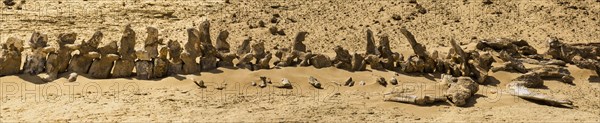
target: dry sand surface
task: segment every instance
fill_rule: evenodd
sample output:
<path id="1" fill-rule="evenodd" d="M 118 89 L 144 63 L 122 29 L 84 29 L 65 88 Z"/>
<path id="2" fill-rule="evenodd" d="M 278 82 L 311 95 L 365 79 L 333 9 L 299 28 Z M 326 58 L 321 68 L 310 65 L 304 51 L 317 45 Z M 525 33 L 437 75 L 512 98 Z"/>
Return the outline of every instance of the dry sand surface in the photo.
<path id="1" fill-rule="evenodd" d="M 553 80 L 545 80 L 545 88 L 533 90 L 572 100 L 575 107 L 571 109 L 542 105 L 511 96 L 503 92 L 506 85 L 520 74 L 505 72 L 491 72 L 490 84 L 480 86 L 480 91 L 468 103 L 466 107 L 455 107 L 448 103 L 423 106 L 383 101 L 383 93 L 393 87 L 382 87 L 375 81 L 377 75 L 387 79 L 396 76 L 396 72 L 371 70 L 359 72 L 351 72 L 333 68 L 293 67 L 254 71 L 222 68 L 194 75 L 181 75 L 148 81 L 131 78 L 107 79 L 90 79 L 81 75 L 76 82 L 67 82 L 65 73 L 60 79 L 47 83 L 28 75 L 17 75 L 0 77 L 0 122 L 21 121 L 162 121 L 204 121 L 223 122 L 244 121 L 267 122 L 293 121 L 334 122 L 386 122 L 409 121 L 476 122 L 488 121 L 495 122 L 600 122 L 600 80 L 594 71 L 567 65 L 575 79 L 574 86 Z M 543 53 L 548 47 L 545 39 L 552 36 L 560 38 L 565 43 L 600 42 L 600 0 L 492 0 L 493 4 L 485 4 L 480 0 L 416 0 L 418 4 L 403 0 L 310 0 L 306 1 L 260 0 L 230 0 L 230 4 L 217 0 L 63 0 L 26 1 L 21 10 L 10 9 L 0 4 L 0 39 L 3 43 L 9 36 L 28 40 L 34 30 L 48 34 L 51 41 L 60 33 L 75 32 L 79 33 L 77 42 L 89 39 L 94 31 L 102 31 L 105 35 L 104 42 L 119 40 L 124 26 L 129 23 L 138 34 L 138 43 L 146 36 L 145 27 L 150 26 L 160 29 L 160 38 L 187 42 L 186 28 L 197 27 L 203 20 L 210 20 L 213 42 L 220 30 L 230 31 L 229 42 L 233 48 L 240 45 L 243 38 L 249 36 L 255 40 L 264 41 L 268 50 L 277 45 L 286 46 L 291 44 L 295 34 L 301 31 L 309 32 L 305 42 L 308 48 L 315 52 L 332 54 L 334 46 L 339 45 L 351 51 L 364 52 L 366 47 L 366 29 L 371 29 L 376 35 L 389 34 L 392 50 L 407 55 L 413 51 L 399 30 L 402 26 L 411 30 L 417 40 L 431 50 L 447 51 L 453 38 L 465 46 L 481 39 L 500 38 L 524 39 Z M 417 88 L 425 84 L 433 84 L 440 78 L 440 74 L 398 74 L 399 86 L 413 86 Z M 281 89 L 270 86 L 262 89 L 251 85 L 252 81 L 259 81 L 259 76 L 267 76 L 277 83 L 283 78 L 289 78 L 294 89 Z M 316 89 L 307 83 L 309 76 L 313 76 L 323 83 L 325 89 Z M 272 35 L 267 28 L 273 26 L 284 30 L 286 35 Z M 358 84 L 352 87 L 338 86 L 351 76 Z M 207 88 L 198 88 L 190 79 L 206 81 Z M 260 21 L 264 21 L 266 27 L 250 28 Z M 433 90 L 423 90 L 423 93 L 440 93 Z M 363 80 L 366 85 L 357 85 Z"/>

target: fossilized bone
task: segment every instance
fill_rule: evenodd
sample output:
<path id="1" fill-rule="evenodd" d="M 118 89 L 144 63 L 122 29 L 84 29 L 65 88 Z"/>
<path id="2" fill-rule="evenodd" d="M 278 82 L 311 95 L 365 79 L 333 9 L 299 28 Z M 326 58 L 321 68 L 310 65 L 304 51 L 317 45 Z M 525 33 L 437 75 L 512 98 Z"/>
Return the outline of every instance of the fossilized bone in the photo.
<path id="1" fill-rule="evenodd" d="M 99 45 L 103 38 L 103 36 L 102 32 L 98 31 L 93 34 L 93 36 L 88 40 L 83 42 L 79 45 L 72 46 L 74 47 L 72 48 L 77 48 L 79 52 L 79 54 L 74 55 L 69 65 L 69 69 L 74 72 L 81 74 L 87 74 L 95 56 L 98 56 L 97 49 L 98 45 Z"/>
<path id="2" fill-rule="evenodd" d="M 440 102 L 447 101 L 456 106 L 465 106 L 468 99 L 472 97 L 478 90 L 478 84 L 468 77 L 460 77 L 454 78 L 449 75 L 442 74 L 442 81 L 434 85 L 427 85 L 426 89 L 427 88 L 432 88 L 439 89 L 444 92 L 438 95 L 434 94 L 415 94 L 414 92 L 419 90 L 412 89 L 401 86 L 396 87 L 391 91 L 383 95 L 385 101 L 390 101 L 406 103 L 421 105 L 426 105 L 431 104 L 436 102 Z"/>
<path id="3" fill-rule="evenodd" d="M 123 31 L 119 46 L 118 53 L 120 57 L 115 63 L 114 68 L 112 75 L 112 77 L 118 78 L 125 77 L 131 77 L 133 72 L 131 71 L 135 68 L 136 52 L 135 54 L 136 35 L 135 31 L 131 28 L 131 25 L 126 25 Z"/>
<path id="4" fill-rule="evenodd" d="M 13 37 L 9 37 L 5 43 L 1 44 L 0 53 L 0 76 L 11 75 L 17 74 L 20 73 L 22 60 L 21 58 L 22 56 L 21 52 L 24 50 L 23 45 L 23 40 L 18 39 Z"/>

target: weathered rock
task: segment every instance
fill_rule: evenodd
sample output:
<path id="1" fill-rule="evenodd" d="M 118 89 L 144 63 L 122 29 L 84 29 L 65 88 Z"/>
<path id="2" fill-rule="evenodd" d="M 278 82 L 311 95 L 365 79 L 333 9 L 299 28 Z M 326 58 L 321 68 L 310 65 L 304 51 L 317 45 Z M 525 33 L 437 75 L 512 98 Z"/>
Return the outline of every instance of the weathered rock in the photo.
<path id="1" fill-rule="evenodd" d="M 537 73 L 533 72 L 528 72 L 528 73 L 521 75 L 518 77 L 512 80 L 512 82 L 514 82 L 518 81 L 523 83 L 523 86 L 530 88 L 538 87 L 542 87 L 544 83 L 544 81 Z"/>
<path id="2" fill-rule="evenodd" d="M 247 38 L 243 39 L 242 43 L 237 49 L 237 55 L 242 56 L 244 54 L 250 53 L 251 49 L 250 42 L 252 41 L 252 37 L 245 37 Z"/>
<path id="3" fill-rule="evenodd" d="M 332 66 L 332 62 L 329 57 L 323 54 L 316 54 L 315 56 L 310 59 L 310 63 L 316 68 L 323 68 Z"/>
<path id="4" fill-rule="evenodd" d="M 168 75 L 169 63 L 170 63 L 168 59 L 167 60 L 167 56 L 169 53 L 169 49 L 165 46 L 159 48 L 159 53 L 158 57 L 154 59 L 153 64 L 153 69 L 152 73 L 154 78 L 160 78 L 164 77 Z"/>
<path id="5" fill-rule="evenodd" d="M 303 44 L 303 40 L 304 42 L 306 35 L 309 33 L 307 32 L 298 32 L 294 40 L 292 48 L 292 51 L 295 51 L 306 52 L 307 48 L 306 50 L 306 46 L 307 45 Z"/>
<path id="6" fill-rule="evenodd" d="M 335 58 L 333 59 L 333 63 L 336 68 L 338 68 L 346 70 L 352 70 L 352 62 L 353 58 L 352 55 L 349 54 L 348 50 L 343 49 L 341 46 L 336 46 L 334 49 L 334 50 L 336 54 Z"/>
<path id="7" fill-rule="evenodd" d="M 90 57 L 94 54 L 96 54 L 98 45 L 100 44 L 103 38 L 103 36 L 102 32 L 98 31 L 93 34 L 93 35 L 90 39 L 86 41 L 81 43 L 78 47 L 79 47 L 79 54 L 74 55 L 69 65 L 70 70 L 79 74 L 84 74 L 88 73 L 90 67 L 93 61 L 94 57 Z"/>
<path id="8" fill-rule="evenodd" d="M 135 66 L 136 53 L 135 52 L 136 35 L 135 31 L 131 28 L 131 25 L 127 25 L 124 30 L 121 38 L 119 47 L 118 52 L 121 57 L 121 58 L 116 61 L 115 63 L 113 72 L 112 77 L 119 78 L 127 77 L 131 77 L 133 73 L 134 72 L 132 72 Z"/>
<path id="9" fill-rule="evenodd" d="M 225 30 L 224 30 L 220 32 L 217 38 L 216 43 L 216 47 L 217 51 L 221 52 L 222 53 L 229 53 L 230 51 L 230 46 L 228 42 L 227 43 L 227 39 L 229 36 L 229 32 Z"/>
<path id="10" fill-rule="evenodd" d="M 352 56 L 352 71 L 364 71 L 366 68 L 366 64 L 363 56 L 359 55 L 361 54 L 354 53 Z"/>
<path id="11" fill-rule="evenodd" d="M 316 88 L 321 89 L 322 87 L 321 88 L 321 83 L 315 78 L 312 76 L 310 76 L 308 81 L 310 85 L 311 85 Z"/>
<path id="12" fill-rule="evenodd" d="M 68 82 L 75 82 L 77 80 L 78 76 L 78 74 L 76 73 L 70 73 L 68 78 Z"/>
<path id="13" fill-rule="evenodd" d="M 371 68 L 371 69 L 376 70 L 384 70 L 385 68 L 381 65 L 380 60 L 381 59 L 377 56 L 373 55 L 368 55 L 365 60 L 367 61 Z"/>
<path id="14" fill-rule="evenodd" d="M 32 75 L 36 75 L 42 72 L 44 72 L 45 68 L 46 58 L 47 52 L 43 49 L 47 47 L 47 43 L 48 39 L 47 35 L 39 33 L 40 32 L 34 32 L 31 37 L 31 38 L 28 42 L 28 43 L 30 47 L 30 51 L 27 53 L 26 58 L 25 64 L 23 67 L 24 72 L 29 74 Z"/>
<path id="15" fill-rule="evenodd" d="M 0 76 L 11 75 L 17 74 L 20 73 L 22 60 L 21 58 L 22 56 L 21 52 L 24 50 L 23 47 L 23 42 L 25 41 L 15 38 L 11 37 L 10 36 L 5 43 L 1 44 L 0 53 Z"/>
<path id="16" fill-rule="evenodd" d="M 379 53 L 376 48 L 373 33 L 370 29 L 367 29 L 366 31 L 367 35 L 366 37 L 367 41 L 366 54 L 369 55 L 377 55 L 378 57 Z"/>

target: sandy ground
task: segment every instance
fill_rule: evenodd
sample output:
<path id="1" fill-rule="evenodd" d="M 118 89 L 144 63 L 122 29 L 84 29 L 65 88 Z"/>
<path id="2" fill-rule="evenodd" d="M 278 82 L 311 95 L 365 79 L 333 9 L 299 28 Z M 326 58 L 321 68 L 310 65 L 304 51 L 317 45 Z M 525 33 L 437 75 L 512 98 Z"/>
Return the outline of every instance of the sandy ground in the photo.
<path id="1" fill-rule="evenodd" d="M 64 77 L 51 83 L 42 83 L 38 78 L 26 75 L 19 75 L 0 77 L 0 121 L 200 121 L 304 121 L 327 122 L 357 122 L 436 121 L 449 122 L 453 121 L 532 122 L 600 122 L 600 79 L 594 72 L 569 65 L 569 69 L 575 78 L 575 86 L 552 80 L 545 80 L 546 88 L 534 90 L 570 99 L 576 107 L 572 109 L 553 107 L 530 102 L 503 93 L 506 84 L 519 74 L 504 72 L 489 73 L 492 77 L 487 85 L 480 85 L 480 90 L 466 107 L 454 107 L 447 103 L 440 103 L 429 106 L 421 106 L 383 101 L 382 94 L 393 86 L 383 87 L 375 82 L 375 76 L 392 77 L 396 74 L 390 71 L 376 71 L 352 72 L 331 68 L 316 69 L 312 67 L 303 67 L 253 71 L 221 68 L 196 75 L 181 75 L 149 81 L 138 80 L 131 78 L 97 80 L 80 76 L 77 82 L 68 82 Z M 273 0 L 243 1 L 233 0 L 229 3 L 215 0 L 201 1 L 186 0 L 164 1 L 127 0 L 123 1 L 100 0 L 76 1 L 43 0 L 39 1 L 27 1 L 22 10 L 7 9 L 5 5 L 0 5 L 0 40 L 4 41 L 10 36 L 28 39 L 33 30 L 49 34 L 51 40 L 56 40 L 57 34 L 65 32 L 79 32 L 78 41 L 89 39 L 94 31 L 104 31 L 105 37 L 104 42 L 119 40 L 124 25 L 131 23 L 138 35 L 138 42 L 146 36 L 144 27 L 151 26 L 160 29 L 161 38 L 186 42 L 185 28 L 196 27 L 204 20 L 211 20 L 211 34 L 214 41 L 219 30 L 230 31 L 229 43 L 234 47 L 240 46 L 242 39 L 249 36 L 258 41 L 264 41 L 268 48 L 278 45 L 288 46 L 297 32 L 306 31 L 310 33 L 305 42 L 310 49 L 316 52 L 333 53 L 334 46 L 339 45 L 352 51 L 364 52 L 366 47 L 365 30 L 370 29 L 377 34 L 389 34 L 393 50 L 408 55 L 411 51 L 407 41 L 399 32 L 398 28 L 405 27 L 412 31 L 418 41 L 432 50 L 447 51 L 449 39 L 455 39 L 465 45 L 481 39 L 505 37 L 526 40 L 542 53 L 547 49 L 546 38 L 554 36 L 568 43 L 600 42 L 600 2 L 596 0 L 571 1 L 567 0 L 493 0 L 493 4 L 485 5 L 479 0 L 452 1 L 432 0 L 417 0 L 419 5 L 403 0 L 375 0 L 357 1 L 335 0 L 285 1 Z M 400 86 L 420 87 L 426 84 L 434 84 L 440 74 L 399 74 Z M 259 80 L 259 76 L 267 76 L 277 83 L 282 78 L 291 79 L 294 89 L 262 88 L 251 86 L 250 82 Z M 313 89 L 307 82 L 309 76 L 314 76 L 324 83 L 324 89 Z M 365 81 L 366 85 L 347 87 L 338 85 L 351 76 L 356 82 Z M 284 30 L 287 35 L 271 35 L 267 29 L 273 26 Z M 207 82 L 208 87 L 202 90 L 193 84 L 191 78 Z M 266 22 L 266 28 L 249 28 L 260 21 Z M 422 93 L 441 93 L 434 90 L 422 90 Z M 278 15 L 276 22 L 271 19 Z M 215 87 L 225 87 L 221 91 Z"/>

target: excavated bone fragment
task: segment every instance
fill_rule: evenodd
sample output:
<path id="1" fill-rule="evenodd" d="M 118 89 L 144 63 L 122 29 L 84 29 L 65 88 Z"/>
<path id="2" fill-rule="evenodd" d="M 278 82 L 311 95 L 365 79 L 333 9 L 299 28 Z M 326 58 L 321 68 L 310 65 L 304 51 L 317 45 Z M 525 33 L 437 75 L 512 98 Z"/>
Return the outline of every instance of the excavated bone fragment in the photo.
<path id="1" fill-rule="evenodd" d="M 384 95 L 384 101 L 390 101 L 406 103 L 421 105 L 426 105 L 431 104 L 437 102 L 448 101 L 455 106 L 462 106 L 466 105 L 468 99 L 472 97 L 478 90 L 478 84 L 469 77 L 462 77 L 454 78 L 449 75 L 442 74 L 441 82 L 433 85 L 428 85 L 424 88 L 409 88 L 401 86 L 396 87 L 392 90 Z M 415 94 L 415 92 L 424 91 L 418 89 L 432 89 L 430 88 L 440 89 L 444 91 L 444 93 L 440 95 L 422 94 Z"/>
<path id="2" fill-rule="evenodd" d="M 292 51 L 295 51 L 306 52 L 307 48 L 306 50 L 306 46 L 307 45 L 303 44 L 303 40 L 304 42 L 306 35 L 309 33 L 307 32 L 298 32 L 294 40 L 292 47 Z"/>
<path id="3" fill-rule="evenodd" d="M 131 25 L 126 25 L 124 30 L 123 31 L 121 38 L 119 47 L 118 52 L 121 57 L 121 58 L 116 61 L 115 63 L 113 72 L 112 77 L 118 78 L 131 77 L 133 73 L 134 72 L 132 72 L 135 66 L 136 52 L 135 54 L 136 35 L 135 31 L 131 28 Z"/>
<path id="4" fill-rule="evenodd" d="M 537 73 L 533 72 L 528 72 L 528 73 L 521 75 L 518 77 L 512 80 L 514 82 L 522 82 L 522 85 L 529 88 L 542 87 L 544 83 L 544 81 Z"/>
<path id="5" fill-rule="evenodd" d="M 192 28 L 188 28 L 187 30 L 188 36 L 188 41 L 184 46 L 184 51 L 181 53 L 180 57 L 183 63 L 183 73 L 186 74 L 191 74 L 196 73 L 200 71 L 200 66 L 196 61 L 196 57 L 197 59 L 200 55 L 200 50 L 199 52 L 200 46 L 200 32 L 196 29 Z"/>
<path id="6" fill-rule="evenodd" d="M 206 88 L 205 82 L 202 80 L 198 81 L 192 78 L 192 81 L 200 88 Z"/>
<path id="7" fill-rule="evenodd" d="M 168 62 L 169 60 L 168 74 L 182 74 L 184 73 L 183 68 L 183 62 L 181 58 L 182 49 L 180 44 L 179 42 L 174 40 L 170 40 L 167 44 L 169 51 L 169 57 Z"/>
<path id="8" fill-rule="evenodd" d="M 449 88 L 446 92 L 446 97 L 456 106 L 463 106 L 467 103 L 468 99 L 474 95 L 478 90 L 478 84 L 470 78 L 468 77 L 458 77 L 456 82 L 455 83 L 451 83 Z"/>
<path id="9" fill-rule="evenodd" d="M 393 77 L 391 78 L 389 83 L 393 85 L 397 85 L 398 84 L 398 80 L 395 78 Z"/>
<path id="10" fill-rule="evenodd" d="M 371 68 L 371 69 L 378 70 L 384 70 L 384 68 L 380 63 L 380 58 L 378 56 L 372 55 L 368 55 L 365 60 L 367 61 Z"/>
<path id="11" fill-rule="evenodd" d="M 250 53 L 249 53 L 239 58 L 239 62 L 236 65 L 237 68 L 243 69 L 247 69 L 252 70 L 253 66 L 252 61 L 254 58 L 254 54 Z"/>
<path id="12" fill-rule="evenodd" d="M 68 82 L 75 82 L 77 80 L 78 74 L 76 73 L 70 73 L 68 78 Z"/>
<path id="13" fill-rule="evenodd" d="M 354 53 L 352 56 L 352 71 L 364 71 L 366 68 L 366 63 L 363 56 L 359 55 L 361 54 Z"/>
<path id="14" fill-rule="evenodd" d="M 153 27 L 147 27 L 146 29 L 148 34 L 145 41 L 143 43 L 143 49 L 137 50 L 136 51 L 136 55 L 138 59 L 136 62 L 136 70 L 137 78 L 141 80 L 147 80 L 155 78 L 153 72 L 154 62 L 156 59 L 158 55 L 158 46 L 160 42 L 158 35 L 158 29 L 157 29 Z"/>
<path id="15" fill-rule="evenodd" d="M 347 86 L 352 87 L 355 83 L 352 78 L 351 76 L 350 78 L 346 80 L 344 86 Z"/>
<path id="16" fill-rule="evenodd" d="M 271 83 L 271 80 L 264 76 L 260 76 L 261 81 L 260 82 L 258 85 L 259 87 L 263 88 L 267 86 L 267 83 Z"/>
<path id="17" fill-rule="evenodd" d="M 159 48 L 159 53 L 158 57 L 154 59 L 153 64 L 154 65 L 153 68 L 152 73 L 153 78 L 160 78 L 164 77 L 168 75 L 169 64 L 169 60 L 167 58 L 168 52 L 169 54 L 169 49 L 165 46 Z"/>
<path id="18" fill-rule="evenodd" d="M 343 69 L 346 70 L 352 70 L 352 62 L 353 58 L 348 51 L 348 50 L 343 49 L 341 46 L 336 46 L 334 49 L 334 50 L 336 54 L 335 58 L 333 60 L 333 65 L 337 68 Z"/>
<path id="19" fill-rule="evenodd" d="M 55 51 L 57 52 L 50 52 L 47 57 L 46 70 L 46 72 L 49 76 L 51 80 L 53 80 L 57 78 L 58 74 L 66 71 L 72 56 L 71 55 L 72 51 L 77 50 L 71 48 L 76 39 L 77 35 L 76 33 L 63 33 L 58 35 L 58 41 L 59 49 Z"/>
<path id="20" fill-rule="evenodd" d="M 241 56 L 243 55 L 251 52 L 251 48 L 250 43 L 252 41 L 252 37 L 245 37 L 247 38 L 243 39 L 242 43 L 237 49 L 237 55 Z"/>
<path id="21" fill-rule="evenodd" d="M 322 88 L 321 85 L 321 84 L 317 79 L 312 76 L 310 76 L 308 81 L 310 85 L 311 85 L 316 88 L 320 88 L 318 89 Z"/>
<path id="22" fill-rule="evenodd" d="M 378 77 L 376 81 L 378 81 L 376 82 L 383 86 L 385 86 L 383 87 L 387 86 L 388 83 L 387 82 L 383 77 Z"/>
<path id="23" fill-rule="evenodd" d="M 379 54 L 379 53 L 376 48 L 373 33 L 370 29 L 367 29 L 366 31 L 367 35 L 366 37 L 367 41 L 366 54 L 369 55 L 374 55 L 378 56 Z"/>
<path id="24" fill-rule="evenodd" d="M 119 59 L 119 55 L 115 55 L 118 53 L 118 49 L 117 42 L 113 41 L 102 47 L 98 48 L 98 52 L 100 53 L 100 57 L 94 59 L 94 60 L 89 70 L 89 73 L 91 77 L 99 79 L 106 79 L 111 77 L 111 71 L 113 67 L 115 61 Z"/>
<path id="25" fill-rule="evenodd" d="M 538 74 L 540 77 L 545 78 L 561 78 L 563 82 L 571 84 L 573 84 L 573 80 L 575 79 L 571 74 L 567 68 L 553 65 L 545 65 L 543 66 L 530 68 L 527 70 Z"/>
<path id="26" fill-rule="evenodd" d="M 391 50 L 391 48 L 389 42 L 389 38 L 387 34 L 383 34 L 381 35 L 380 36 L 380 40 L 378 48 L 377 48 L 379 52 L 380 53 L 382 58 L 389 59 L 395 59 L 393 58 L 394 53 Z"/>
<path id="27" fill-rule="evenodd" d="M 39 33 L 40 32 L 34 32 L 31 37 L 31 38 L 28 42 L 30 49 L 27 55 L 26 54 L 26 59 L 25 63 L 23 67 L 24 73 L 27 73 L 31 75 L 36 75 L 42 72 L 44 72 L 45 68 L 46 58 L 47 52 L 52 51 L 53 51 L 53 48 L 49 47 L 48 47 L 47 43 L 48 39 L 47 35 Z"/>
<path id="28" fill-rule="evenodd" d="M 310 60 L 317 54 L 313 54 L 312 51 L 308 50 L 308 51 L 304 53 L 300 53 L 299 57 L 298 58 L 299 62 L 300 60 L 299 66 L 309 66 L 311 65 Z"/>
<path id="29" fill-rule="evenodd" d="M 265 57 L 259 60 L 256 65 L 255 68 L 256 66 L 255 70 L 262 69 L 270 69 L 270 64 L 269 66 L 270 61 L 272 58 L 272 54 L 268 51 L 267 50 Z"/>
<path id="30" fill-rule="evenodd" d="M 11 37 L 7 39 L 7 41 L 3 44 L 1 44 L 0 53 L 0 76 L 11 75 L 17 74 L 20 73 L 22 60 L 21 58 L 22 56 L 21 52 L 24 50 L 23 45 L 24 41 L 16 38 Z"/>
<path id="31" fill-rule="evenodd" d="M 227 39 L 229 36 L 229 32 L 224 30 L 225 31 L 221 31 L 218 36 L 216 42 L 216 47 L 217 51 L 224 53 L 229 53 L 230 51 L 230 46 L 228 42 L 227 43 Z"/>
<path id="32" fill-rule="evenodd" d="M 490 69 L 494 72 L 501 71 L 516 71 L 522 73 L 526 73 L 527 71 L 527 70 L 524 65 L 520 62 L 516 60 L 507 53 L 508 52 L 501 51 L 499 57 L 501 59 L 505 62 L 499 66 L 495 66 Z"/>
<path id="33" fill-rule="evenodd" d="M 332 62 L 329 57 L 323 54 L 316 54 L 315 56 L 310 59 L 310 63 L 316 68 L 323 68 L 332 66 Z"/>
<path id="34" fill-rule="evenodd" d="M 78 47 L 79 53 L 79 54 L 74 55 L 69 65 L 70 70 L 79 74 L 84 74 L 88 73 L 90 67 L 93 61 L 95 55 L 93 54 L 97 54 L 98 46 L 101 42 L 103 38 L 103 36 L 102 32 L 98 31 L 93 34 L 93 36 L 88 40 L 83 42 L 79 45 L 73 47 Z"/>
<path id="35" fill-rule="evenodd" d="M 275 87 L 280 88 L 285 88 L 289 89 L 292 88 L 292 85 L 288 79 L 284 78 L 281 80 L 281 84 L 279 85 L 275 85 Z"/>
<path id="36" fill-rule="evenodd" d="M 516 96 L 520 98 L 531 100 L 541 101 L 553 106 L 558 106 L 573 107 L 573 105 L 572 101 L 565 99 L 561 99 L 557 98 L 547 95 L 534 92 L 531 91 L 526 87 L 524 82 L 520 81 L 515 81 L 506 85 L 510 94 L 514 96 Z"/>
<path id="37" fill-rule="evenodd" d="M 254 56 L 256 60 L 256 62 L 254 63 L 258 64 L 258 60 L 259 61 L 264 58 L 265 58 L 267 54 L 266 55 L 264 44 L 264 42 L 260 41 L 261 42 L 257 42 L 251 45 L 251 53 L 255 55 Z"/>

